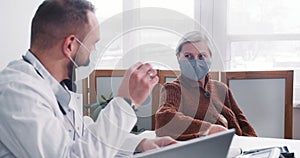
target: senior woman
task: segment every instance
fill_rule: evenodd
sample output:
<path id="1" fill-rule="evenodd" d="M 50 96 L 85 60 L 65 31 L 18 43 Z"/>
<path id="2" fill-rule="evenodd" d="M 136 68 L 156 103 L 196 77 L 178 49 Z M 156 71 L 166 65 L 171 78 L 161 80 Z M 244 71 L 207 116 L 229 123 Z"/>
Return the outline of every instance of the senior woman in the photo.
<path id="1" fill-rule="evenodd" d="M 161 99 L 162 103 L 155 115 L 156 122 L 155 131 L 157 136 L 170 136 L 178 140 L 186 140 L 226 130 L 234 127 L 237 135 L 250 136 L 257 136 L 253 128 L 239 107 L 230 89 L 224 83 L 210 79 L 209 68 L 210 70 L 212 56 L 216 49 L 207 36 L 201 32 L 194 31 L 186 34 L 180 41 L 176 50 L 176 54 L 181 71 L 181 75 L 174 81 L 169 83 L 165 83 L 161 93 Z"/>

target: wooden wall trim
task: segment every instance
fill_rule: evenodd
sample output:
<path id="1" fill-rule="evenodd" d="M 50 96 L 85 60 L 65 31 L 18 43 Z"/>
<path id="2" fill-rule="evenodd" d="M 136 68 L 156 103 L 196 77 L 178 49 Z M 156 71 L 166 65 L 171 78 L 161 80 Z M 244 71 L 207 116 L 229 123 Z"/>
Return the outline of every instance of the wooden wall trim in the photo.
<path id="1" fill-rule="evenodd" d="M 96 99 L 97 95 L 96 88 L 97 90 L 96 85 L 96 71 L 93 71 L 89 77 L 89 81 L 90 85 L 89 87 L 90 97 L 89 101 L 90 99 L 90 103 L 94 103 L 98 100 Z"/>
<path id="2" fill-rule="evenodd" d="M 239 71 L 229 72 L 225 72 L 225 74 L 224 74 L 227 81 L 227 86 L 228 84 L 228 79 L 232 80 L 237 79 L 264 79 L 281 78 L 287 78 L 289 72 L 293 73 L 293 70 L 280 70 L 276 71 Z"/>
<path id="3" fill-rule="evenodd" d="M 226 83 L 229 87 L 229 81 L 231 80 L 252 79 L 278 79 L 282 78 L 285 79 L 285 112 L 284 117 L 285 115 L 284 126 L 284 138 L 288 139 L 292 139 L 293 137 L 293 75 L 294 71 L 292 70 L 276 70 L 272 71 L 247 71 L 227 72 L 221 76 L 227 79 L 225 79 Z"/>
<path id="4" fill-rule="evenodd" d="M 293 74 L 293 70 L 279 70 L 277 71 L 249 71 L 227 72 L 209 72 L 213 74 L 213 79 L 219 80 L 229 85 L 229 80 L 240 79 L 259 79 L 263 78 L 267 79 L 278 78 L 285 78 L 285 119 L 284 123 L 285 127 L 284 132 L 284 138 L 289 138 L 290 140 L 293 136 Z M 89 94 L 89 99 L 85 99 L 88 95 L 85 94 L 86 92 L 88 81 L 86 80 L 83 81 L 83 86 L 84 100 L 84 104 L 89 103 L 93 103 L 97 101 L 97 91 L 96 78 L 100 76 L 106 77 L 113 76 L 123 76 L 127 70 L 95 70 L 89 77 L 89 91 L 88 89 Z M 166 81 L 166 77 L 177 77 L 181 72 L 177 70 L 157 70 L 159 78 L 159 85 L 155 86 L 152 92 L 152 129 L 155 130 L 155 114 L 160 105 L 160 93 L 162 86 Z"/>
<path id="5" fill-rule="evenodd" d="M 286 97 L 285 104 L 285 138 L 292 139 L 293 137 L 293 76 L 293 71 L 288 71 L 287 74 L 286 81 L 286 85 L 285 90 L 286 88 L 285 95 L 285 99 Z"/>
<path id="6" fill-rule="evenodd" d="M 97 77 L 120 77 L 124 76 L 124 75 L 126 71 L 127 70 L 95 70 L 95 72 L 94 70 L 90 76 L 90 103 L 94 103 L 97 102 L 97 92 L 96 92 L 98 87 L 97 87 L 98 85 L 96 84 L 97 82 Z M 99 87 L 100 86 L 102 85 L 99 85 Z"/>
<path id="7" fill-rule="evenodd" d="M 82 87 L 83 101 L 83 105 L 85 105 L 89 104 L 89 95 L 88 97 L 89 93 L 88 78 L 86 78 L 82 80 Z M 84 116 L 89 115 L 89 111 L 84 108 L 83 112 Z"/>

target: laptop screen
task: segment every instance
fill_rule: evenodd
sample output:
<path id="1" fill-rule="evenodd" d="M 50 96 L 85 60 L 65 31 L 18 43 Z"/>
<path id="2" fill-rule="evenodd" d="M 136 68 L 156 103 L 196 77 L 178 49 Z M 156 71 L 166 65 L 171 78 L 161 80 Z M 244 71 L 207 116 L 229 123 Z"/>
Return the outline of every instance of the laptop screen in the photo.
<path id="1" fill-rule="evenodd" d="M 191 158 L 197 158 L 201 157 L 206 158 L 221 158 L 226 157 L 235 131 L 234 129 L 230 129 L 230 130 L 225 131 L 206 136 L 186 141 L 179 142 L 178 144 L 168 145 L 170 146 L 163 147 L 159 149 L 150 150 L 142 153 L 135 154 L 133 157 L 154 158 L 171 158 L 169 157 L 176 158 L 182 158 L 186 157 Z"/>

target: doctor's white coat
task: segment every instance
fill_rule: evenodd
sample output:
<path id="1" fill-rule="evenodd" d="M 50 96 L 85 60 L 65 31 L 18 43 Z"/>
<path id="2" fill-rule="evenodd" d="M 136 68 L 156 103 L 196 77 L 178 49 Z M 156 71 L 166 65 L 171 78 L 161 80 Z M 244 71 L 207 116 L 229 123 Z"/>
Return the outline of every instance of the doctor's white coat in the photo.
<path id="1" fill-rule="evenodd" d="M 137 120 L 136 116 L 133 110 L 123 98 L 115 97 L 100 114 L 96 121 L 89 124 L 85 123 L 83 119 L 81 95 L 72 92 L 60 85 L 34 56 L 29 50 L 22 60 L 11 62 L 0 74 L 0 157 L 7 157 L 38 158 L 43 157 L 50 158 L 73 157 L 101 157 L 106 158 L 120 156 L 126 157 L 132 154 L 139 142 L 144 139 L 129 133 Z M 60 103 L 62 109 L 58 108 Z M 65 115 L 61 112 L 65 110 Z"/>

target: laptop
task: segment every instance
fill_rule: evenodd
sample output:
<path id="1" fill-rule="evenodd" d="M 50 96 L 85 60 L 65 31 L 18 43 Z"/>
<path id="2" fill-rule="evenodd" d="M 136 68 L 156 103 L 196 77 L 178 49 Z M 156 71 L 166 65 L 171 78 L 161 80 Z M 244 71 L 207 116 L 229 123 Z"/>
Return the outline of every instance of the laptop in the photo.
<path id="1" fill-rule="evenodd" d="M 197 138 L 191 140 L 179 142 L 178 144 L 175 144 L 168 146 L 158 149 L 151 150 L 141 153 L 136 154 L 132 157 L 137 158 L 189 158 L 226 158 L 228 153 L 229 148 L 233 137 L 235 133 L 235 129 L 231 129 L 226 131 L 225 131 L 206 136 Z"/>

